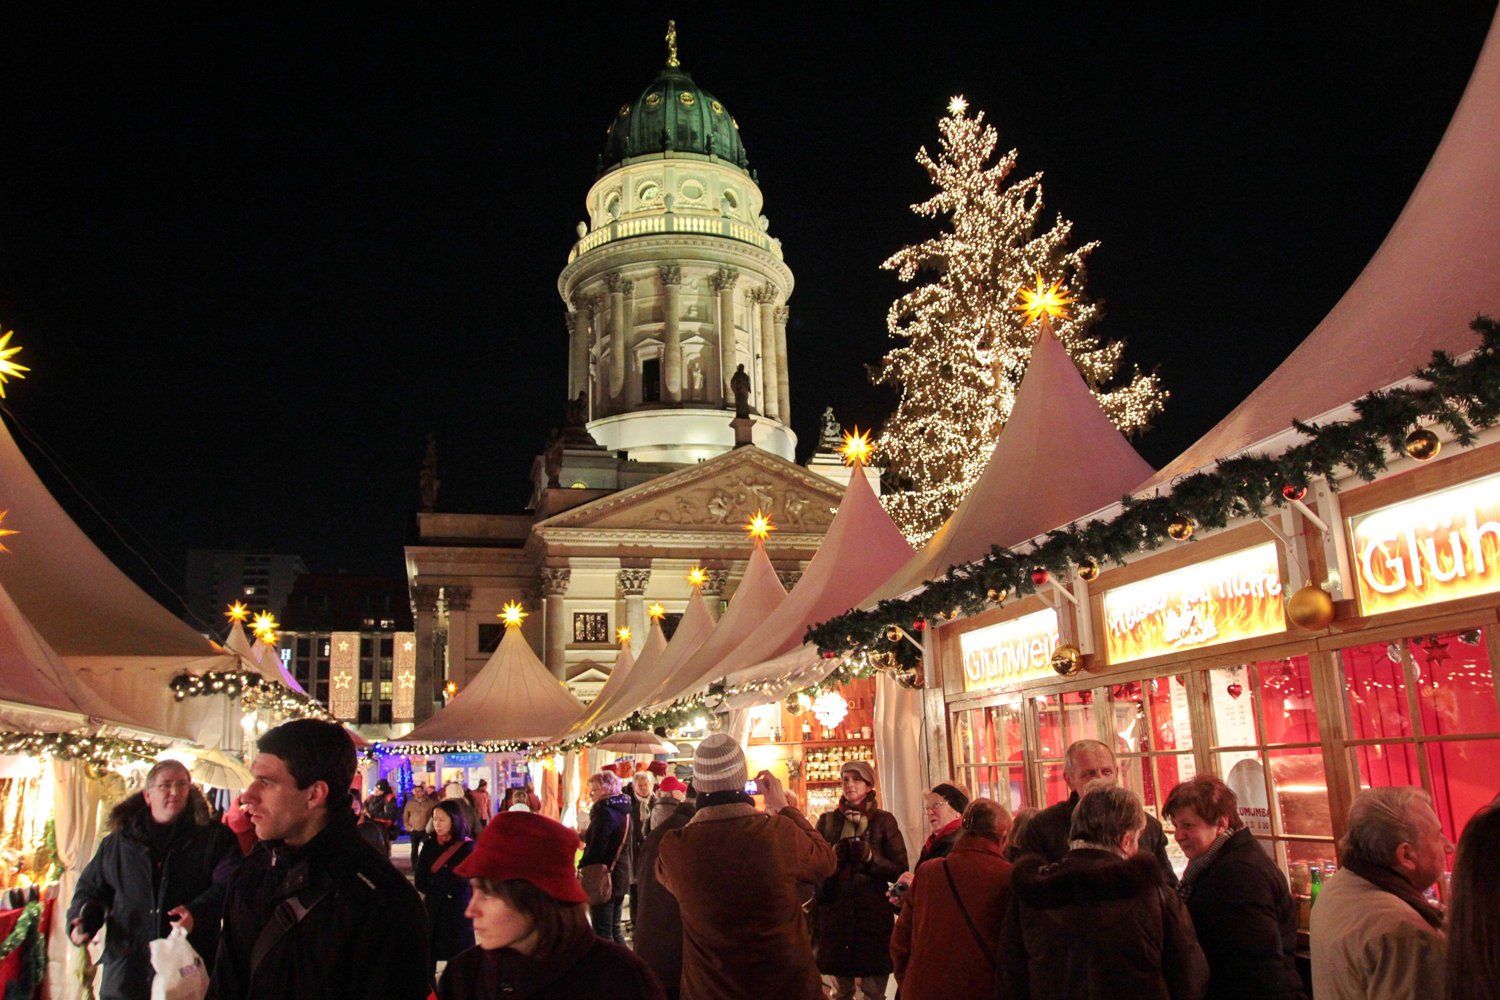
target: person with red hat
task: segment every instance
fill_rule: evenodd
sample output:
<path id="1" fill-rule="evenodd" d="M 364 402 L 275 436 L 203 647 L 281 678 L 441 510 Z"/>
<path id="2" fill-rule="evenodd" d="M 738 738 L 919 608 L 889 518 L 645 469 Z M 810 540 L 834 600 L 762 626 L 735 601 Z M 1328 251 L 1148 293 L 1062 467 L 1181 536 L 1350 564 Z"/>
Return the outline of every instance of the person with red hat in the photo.
<path id="1" fill-rule="evenodd" d="M 650 969 L 625 947 L 598 937 L 588 925 L 585 895 L 576 875 L 574 857 L 580 842 L 576 834 L 556 821 L 528 812 L 503 812 L 486 827 L 471 854 L 455 871 L 470 880 L 473 892 L 466 914 L 472 920 L 476 946 L 457 955 L 446 967 L 437 991 L 438 1000 L 498 1000 L 502 997 L 535 1000 L 574 1000 L 585 997 L 608 997 L 614 1000 L 666 1000 L 660 983 Z"/>

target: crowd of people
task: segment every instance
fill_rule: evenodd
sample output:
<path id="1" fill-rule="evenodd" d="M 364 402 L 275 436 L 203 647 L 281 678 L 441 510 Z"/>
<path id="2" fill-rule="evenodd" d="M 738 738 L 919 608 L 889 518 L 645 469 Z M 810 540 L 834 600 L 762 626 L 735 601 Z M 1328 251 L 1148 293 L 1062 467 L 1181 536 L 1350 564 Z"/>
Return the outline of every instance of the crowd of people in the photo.
<path id="1" fill-rule="evenodd" d="M 581 833 L 539 814 L 531 791 L 416 787 L 403 805 L 382 781 L 364 802 L 353 795 L 355 748 L 341 726 L 299 719 L 263 734 L 247 788 L 219 824 L 182 764 L 163 761 L 110 817 L 110 832 L 81 875 L 68 915 L 69 937 L 82 946 L 107 927 L 101 999 L 144 1000 L 152 994 L 149 943 L 179 926 L 211 969 L 210 996 L 223 1000 L 295 996 L 462 1000 L 493 997 L 724 1000 L 885 998 L 892 982 L 902 1000 L 1157 998 L 1164 1000 L 1438 1000 L 1500 998 L 1500 803 L 1474 815 L 1460 838 L 1443 911 L 1427 897 L 1453 849 L 1426 794 L 1416 788 L 1369 788 L 1353 798 L 1339 850 L 1343 868 L 1325 881 L 1310 915 L 1310 985 L 1297 970 L 1298 909 L 1283 873 L 1243 823 L 1235 795 L 1220 779 L 1200 775 L 1171 789 L 1161 810 L 1187 863 L 1179 875 L 1168 863 L 1164 828 L 1119 781 L 1114 753 L 1096 740 L 1072 744 L 1064 761 L 1067 800 L 1012 816 L 1004 805 L 943 782 L 924 793 L 929 832 L 912 867 L 896 817 L 879 806 L 874 770 L 862 760 L 845 764 L 837 806 L 810 820 L 774 774 L 750 775 L 743 747 L 725 734 L 710 735 L 695 750 L 690 783 L 657 767 L 628 776 L 607 769 L 593 776 Z M 414 886 L 388 860 L 391 832 L 402 826 L 412 834 Z"/>

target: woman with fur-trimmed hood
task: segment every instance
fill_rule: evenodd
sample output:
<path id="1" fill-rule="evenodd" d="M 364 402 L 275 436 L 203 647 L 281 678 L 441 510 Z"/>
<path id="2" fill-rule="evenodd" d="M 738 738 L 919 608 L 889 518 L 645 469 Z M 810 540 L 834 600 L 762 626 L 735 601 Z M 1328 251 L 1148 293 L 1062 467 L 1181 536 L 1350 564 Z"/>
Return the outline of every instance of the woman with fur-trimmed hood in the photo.
<path id="1" fill-rule="evenodd" d="M 187 767 L 176 761 L 161 761 L 148 772 L 145 789 L 124 800 L 111 812 L 108 823 L 110 831 L 81 875 L 68 913 L 70 938 L 78 945 L 91 941 L 101 927 L 107 927 L 101 1000 L 147 1000 L 153 978 L 148 942 L 167 936 L 175 925 L 185 927 L 194 948 L 209 966 L 216 952 L 225 888 L 241 855 L 233 833 L 212 819 L 205 796 L 193 785 Z"/>
<path id="2" fill-rule="evenodd" d="M 1068 852 L 1056 863 L 1034 854 L 1020 858 L 1012 871 L 1009 908 L 1000 934 L 996 994 L 998 1000 L 1105 1000 L 1123 996 L 1138 1000 L 1202 1000 L 1210 975 L 1190 919 L 1174 891 L 1163 881 L 1158 861 L 1152 855 L 1137 855 L 1137 842 L 1146 820 L 1140 801 L 1132 791 L 1098 783 L 1086 789 L 1072 815 Z"/>

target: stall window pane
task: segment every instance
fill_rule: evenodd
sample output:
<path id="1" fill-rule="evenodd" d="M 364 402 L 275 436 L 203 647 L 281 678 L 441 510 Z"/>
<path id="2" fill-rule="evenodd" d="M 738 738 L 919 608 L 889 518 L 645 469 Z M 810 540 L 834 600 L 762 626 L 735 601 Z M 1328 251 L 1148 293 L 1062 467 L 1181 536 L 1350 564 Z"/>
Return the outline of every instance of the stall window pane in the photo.
<path id="1" fill-rule="evenodd" d="M 1486 648 L 1484 630 L 1477 629 L 1424 637 L 1409 642 L 1409 649 L 1417 669 L 1419 701 L 1423 734 L 1428 737 L 1464 733 L 1500 733 L 1500 712 Z"/>
<path id="2" fill-rule="evenodd" d="M 1063 776 L 1063 765 L 1060 761 L 1056 763 L 1045 763 L 1041 765 L 1043 794 L 1045 801 L 1036 805 L 1043 807 L 1067 799 L 1070 793 Z"/>
<path id="3" fill-rule="evenodd" d="M 1421 786 L 1422 782 L 1413 744 L 1409 742 L 1359 746 L 1355 751 L 1360 783 L 1364 787 Z"/>
<path id="4" fill-rule="evenodd" d="M 1197 772 L 1191 755 L 1174 755 L 1161 755 L 1155 758 L 1157 788 L 1161 789 L 1160 800 L 1163 804 L 1171 791 L 1179 784 L 1190 779 Z"/>
<path id="5" fill-rule="evenodd" d="M 1269 745 L 1293 743 L 1318 743 L 1320 738 L 1312 690 L 1310 665 L 1307 656 L 1298 656 L 1281 660 L 1259 662 L 1253 665 L 1253 680 L 1261 705 L 1261 716 L 1264 726 L 1264 742 Z"/>
<path id="6" fill-rule="evenodd" d="M 990 710 L 991 725 L 993 733 L 993 753 L 989 760 L 998 763 L 1011 763 L 1023 766 L 1024 760 L 1021 709 L 1020 704 L 1008 705 L 999 706 Z"/>
<path id="7" fill-rule="evenodd" d="M 1081 739 L 1098 739 L 1098 726 L 1094 708 L 1095 693 L 1091 690 L 1064 693 L 1060 696 L 1066 741 L 1061 749 L 1066 749 L 1066 745 Z M 1045 756 L 1061 756 L 1061 751 L 1055 754 L 1044 751 Z"/>
<path id="8" fill-rule="evenodd" d="M 1342 651 L 1349 718 L 1350 738 L 1357 740 L 1374 740 L 1411 737 L 1412 729 L 1405 684 L 1401 642 L 1386 643 L 1350 648 Z"/>
<path id="9" fill-rule="evenodd" d="M 1067 744 L 1062 722 L 1063 710 L 1055 697 L 1039 696 L 1032 699 L 1032 703 L 1036 721 L 1039 752 L 1042 758 L 1049 759 L 1061 758 L 1066 748 Z"/>
<path id="10" fill-rule="evenodd" d="M 1255 720 L 1255 704 L 1250 691 L 1250 670 L 1243 666 L 1209 670 L 1207 674 L 1217 747 L 1254 747 L 1260 744 L 1258 729 Z"/>
<path id="11" fill-rule="evenodd" d="M 1186 688 L 1182 680 L 1177 675 L 1154 679 L 1147 684 L 1151 722 L 1151 739 L 1153 748 L 1164 750 L 1191 750 L 1193 743 Z"/>
<path id="12" fill-rule="evenodd" d="M 1031 805 L 1026 789 L 1025 774 L 1024 768 L 1016 767 L 1001 770 L 1001 779 L 1008 785 L 1008 789 L 998 789 L 994 797 L 1003 804 L 1006 804 L 1013 814 L 1017 811 Z"/>
<path id="13" fill-rule="evenodd" d="M 1117 754 L 1131 754 L 1140 753 L 1151 749 L 1149 735 L 1146 730 L 1145 712 L 1141 683 L 1137 680 L 1113 687 L 1110 702 L 1109 728 L 1114 735 L 1114 749 Z"/>
<path id="14" fill-rule="evenodd" d="M 955 768 L 960 771 L 979 761 L 974 731 L 973 720 L 975 713 L 971 711 L 961 711 L 954 714 L 953 749 Z"/>
<path id="15" fill-rule="evenodd" d="M 1268 752 L 1272 781 L 1272 794 L 1277 802 L 1283 834 L 1294 836 L 1333 837 L 1333 828 L 1323 756 L 1319 748 L 1286 750 L 1272 750 Z"/>
<path id="16" fill-rule="evenodd" d="M 1465 826 L 1476 812 L 1494 800 L 1500 772 L 1500 740 L 1426 742 L 1423 747 L 1431 777 L 1434 806 L 1449 840 L 1456 843 Z"/>

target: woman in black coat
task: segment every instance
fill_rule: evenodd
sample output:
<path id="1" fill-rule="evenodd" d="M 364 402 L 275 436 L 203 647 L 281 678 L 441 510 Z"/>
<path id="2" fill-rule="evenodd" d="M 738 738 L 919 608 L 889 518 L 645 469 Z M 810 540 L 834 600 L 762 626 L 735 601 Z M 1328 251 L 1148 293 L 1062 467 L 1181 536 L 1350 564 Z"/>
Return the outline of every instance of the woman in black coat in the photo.
<path id="1" fill-rule="evenodd" d="M 475 943 L 471 923 L 465 915 L 472 893 L 468 880 L 456 874 L 455 870 L 472 852 L 474 846 L 465 816 L 456 800 L 444 800 L 435 806 L 432 816 L 435 835 L 425 842 L 415 867 L 415 887 L 423 893 L 428 922 L 430 953 L 433 963 L 449 960 Z"/>
<path id="2" fill-rule="evenodd" d="M 579 863 L 580 868 L 595 864 L 611 865 L 612 899 L 589 907 L 590 918 L 597 936 L 623 945 L 625 941 L 621 925 L 623 901 L 632 880 L 632 858 L 627 839 L 632 826 L 630 797 L 622 793 L 620 779 L 614 771 L 604 770 L 590 778 L 589 790 L 593 802 L 584 836 L 584 851 Z"/>
<path id="3" fill-rule="evenodd" d="M 1173 788 L 1162 810 L 1175 826 L 1174 837 L 1190 861 L 1177 890 L 1187 907 L 1211 972 L 1206 1000 L 1294 1000 L 1305 996 L 1295 964 L 1297 913 L 1286 878 L 1240 820 L 1235 795 L 1220 779 L 1203 774 Z"/>

